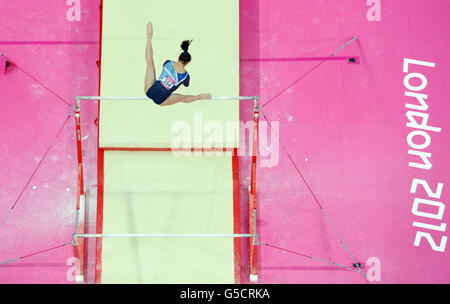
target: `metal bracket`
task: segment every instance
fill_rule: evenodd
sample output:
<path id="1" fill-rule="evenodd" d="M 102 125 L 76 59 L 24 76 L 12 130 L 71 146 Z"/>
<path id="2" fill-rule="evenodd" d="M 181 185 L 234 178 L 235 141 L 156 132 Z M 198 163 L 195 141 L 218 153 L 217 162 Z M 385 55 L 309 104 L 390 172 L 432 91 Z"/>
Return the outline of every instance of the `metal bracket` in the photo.
<path id="1" fill-rule="evenodd" d="M 78 245 L 78 240 L 77 233 L 73 233 L 72 236 L 72 241 L 71 245 L 76 246 Z"/>
<path id="2" fill-rule="evenodd" d="M 258 235 L 259 234 L 255 233 L 254 232 L 253 241 L 252 245 L 256 246 L 260 244 Z"/>
<path id="3" fill-rule="evenodd" d="M 253 245 L 255 246 L 259 245 L 260 241 L 259 243 L 258 233 L 256 231 L 256 209 L 253 209 L 253 233 L 254 231 L 253 236 Z"/>

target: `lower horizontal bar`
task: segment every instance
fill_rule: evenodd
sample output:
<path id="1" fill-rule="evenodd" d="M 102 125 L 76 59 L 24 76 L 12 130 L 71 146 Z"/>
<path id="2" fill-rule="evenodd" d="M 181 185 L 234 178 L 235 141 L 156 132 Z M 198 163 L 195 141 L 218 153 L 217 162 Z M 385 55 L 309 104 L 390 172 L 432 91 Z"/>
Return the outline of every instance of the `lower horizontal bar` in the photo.
<path id="1" fill-rule="evenodd" d="M 160 238 L 166 237 L 171 238 L 191 238 L 202 237 L 207 238 L 214 237 L 212 238 L 227 237 L 239 237 L 248 238 L 256 236 L 252 234 L 73 234 L 73 237 L 89 238 L 93 238 L 102 237 L 100 238 L 108 237 L 119 238 L 123 237 L 138 238 L 149 238 L 153 237 Z"/>
<path id="2" fill-rule="evenodd" d="M 149 98 L 148 97 L 138 96 L 75 96 L 75 99 L 80 100 L 149 100 Z M 258 98 L 258 96 L 215 96 L 210 99 L 213 100 L 253 100 Z"/>

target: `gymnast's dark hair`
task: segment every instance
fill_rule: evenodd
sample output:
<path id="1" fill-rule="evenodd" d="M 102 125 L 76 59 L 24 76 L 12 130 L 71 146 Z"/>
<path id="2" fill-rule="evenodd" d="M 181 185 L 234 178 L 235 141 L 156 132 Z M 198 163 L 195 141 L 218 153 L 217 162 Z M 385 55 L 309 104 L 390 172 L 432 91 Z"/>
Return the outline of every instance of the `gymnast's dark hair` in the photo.
<path id="1" fill-rule="evenodd" d="M 181 45 L 181 49 L 184 51 L 180 54 L 179 59 L 179 61 L 183 62 L 184 64 L 190 62 L 192 58 L 191 59 L 191 55 L 188 52 L 189 45 L 192 43 L 192 40 L 184 40 Z"/>

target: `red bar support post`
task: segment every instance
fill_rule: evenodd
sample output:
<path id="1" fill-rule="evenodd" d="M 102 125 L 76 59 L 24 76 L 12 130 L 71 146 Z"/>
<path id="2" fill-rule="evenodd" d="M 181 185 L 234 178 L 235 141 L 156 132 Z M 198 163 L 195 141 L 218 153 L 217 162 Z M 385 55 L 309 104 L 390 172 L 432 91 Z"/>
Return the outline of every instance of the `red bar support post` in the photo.
<path id="1" fill-rule="evenodd" d="M 78 99 L 75 111 L 76 129 L 77 160 L 78 166 L 77 191 L 76 220 L 76 226 L 75 230 L 77 234 L 85 234 L 85 196 L 83 172 L 82 152 L 81 133 L 80 112 L 79 101 Z M 85 250 L 85 239 L 83 238 L 74 237 L 73 243 L 74 251 L 74 255 L 76 259 L 76 271 L 75 269 L 76 281 L 78 283 L 84 283 Z"/>
<path id="2" fill-rule="evenodd" d="M 251 183 L 249 191 L 249 228 L 250 234 L 255 235 L 249 239 L 250 256 L 249 260 L 250 264 L 250 282 L 257 282 L 258 278 L 258 244 L 259 244 L 257 232 L 257 217 L 256 194 L 256 168 L 257 164 L 258 144 L 258 130 L 260 109 L 258 103 L 258 97 L 256 97 L 254 101 L 254 113 L 253 118 L 254 122 L 253 129 L 252 154 L 251 175 Z"/>

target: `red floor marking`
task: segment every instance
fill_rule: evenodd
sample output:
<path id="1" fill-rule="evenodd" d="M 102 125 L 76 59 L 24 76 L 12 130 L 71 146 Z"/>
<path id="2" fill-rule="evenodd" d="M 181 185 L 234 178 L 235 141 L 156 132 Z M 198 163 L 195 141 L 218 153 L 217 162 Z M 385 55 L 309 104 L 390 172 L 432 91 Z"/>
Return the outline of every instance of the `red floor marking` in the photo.
<path id="1" fill-rule="evenodd" d="M 359 56 L 347 56 L 345 57 L 331 57 L 333 58 L 323 57 L 303 57 L 281 58 L 244 58 L 239 60 L 242 62 L 283 62 L 302 61 L 320 61 L 325 60 L 328 58 L 328 60 L 333 61 L 344 61 L 348 60 L 352 58 L 359 58 Z"/>
<path id="2" fill-rule="evenodd" d="M 100 144 L 99 143 L 100 137 L 99 126 L 97 136 L 98 134 L 97 143 L 98 150 L 97 169 L 97 180 L 98 184 L 97 203 L 97 222 L 96 233 L 99 234 L 103 233 L 103 204 L 104 182 L 104 151 L 99 148 Z M 96 248 L 95 271 L 95 284 L 101 284 L 102 268 L 102 239 L 97 237 L 96 242 Z M 103 0 L 100 0 L 100 21 L 99 42 L 100 40 L 99 49 L 99 61 L 98 59 L 99 74 L 98 93 L 101 94 L 101 66 L 102 44 L 102 32 L 103 10 Z M 98 104 L 98 117 L 100 117 L 100 101 Z"/>
<path id="3" fill-rule="evenodd" d="M 233 233 L 240 234 L 240 195 L 239 191 L 240 187 L 239 176 L 239 160 L 237 152 L 237 148 L 235 148 L 232 158 L 233 182 Z M 234 276 L 236 284 L 240 284 L 242 279 L 242 271 L 241 248 L 241 238 L 234 238 Z"/>
<path id="4" fill-rule="evenodd" d="M 96 41 L 0 41 L 0 45 L 80 45 L 93 44 L 97 44 L 100 42 Z"/>

